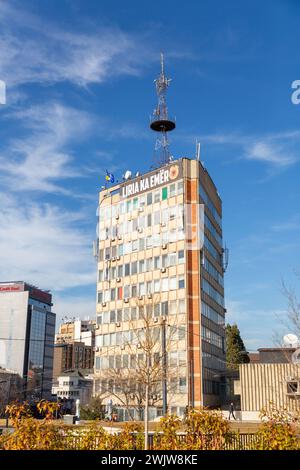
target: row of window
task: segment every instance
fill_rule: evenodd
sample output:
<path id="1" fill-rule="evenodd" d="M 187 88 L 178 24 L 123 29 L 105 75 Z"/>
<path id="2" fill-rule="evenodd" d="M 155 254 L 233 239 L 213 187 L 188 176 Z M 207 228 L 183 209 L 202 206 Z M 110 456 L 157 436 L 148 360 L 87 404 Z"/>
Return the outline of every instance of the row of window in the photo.
<path id="1" fill-rule="evenodd" d="M 207 258 L 208 257 L 204 257 L 204 268 L 215 280 L 220 286 L 224 287 L 224 282 L 222 274 L 220 274 L 218 270 L 213 266 Z"/>
<path id="2" fill-rule="evenodd" d="M 96 357 L 95 366 L 97 370 L 116 369 L 128 368 L 131 369 L 136 369 L 139 367 L 143 368 L 145 364 L 146 359 L 145 355 L 142 353 L 137 355 L 133 354 L 114 355 L 100 356 Z M 167 363 L 169 367 L 181 367 L 186 366 L 186 351 L 176 351 L 168 353 Z M 160 353 L 155 353 L 150 359 L 150 366 L 153 364 L 157 364 L 161 361 L 161 357 Z"/>
<path id="3" fill-rule="evenodd" d="M 170 267 L 175 265 L 184 263 L 184 250 L 179 250 L 178 252 L 174 252 L 169 254 L 165 254 L 161 256 L 157 256 L 127 263 L 123 265 L 113 266 L 108 266 L 103 270 L 98 270 L 98 282 L 106 281 L 128 276 L 152 271 L 153 270 Z"/>
<path id="4" fill-rule="evenodd" d="M 220 395 L 220 384 L 219 382 L 205 379 L 203 382 L 203 390 L 204 394 Z"/>
<path id="5" fill-rule="evenodd" d="M 123 331 L 119 331 L 115 333 L 109 333 L 96 336 L 95 342 L 97 347 L 101 348 L 107 346 L 120 346 L 128 344 L 134 344 L 137 346 L 142 347 L 145 341 L 145 337 L 147 336 L 147 341 L 151 339 L 154 342 L 159 341 L 161 332 L 160 327 L 152 327 L 147 330 L 147 333 L 144 328 L 136 329 L 132 329 Z M 185 340 L 186 336 L 186 328 L 183 326 L 180 327 L 172 325 L 167 330 L 167 337 L 168 341 L 180 341 Z"/>
<path id="6" fill-rule="evenodd" d="M 100 208 L 100 220 L 106 220 L 121 214 L 130 213 L 139 209 L 145 207 L 145 205 L 151 205 L 158 202 L 169 199 L 167 197 L 172 197 L 183 193 L 183 180 L 173 183 L 168 186 L 159 189 L 154 191 L 148 192 L 139 196 L 119 202 L 110 206 Z"/>
<path id="7" fill-rule="evenodd" d="M 185 288 L 185 282 L 184 275 L 168 277 L 160 279 L 155 279 L 152 281 L 142 282 L 138 284 L 130 284 L 115 288 L 108 289 L 98 292 L 98 303 L 108 302 L 111 301 L 128 299 L 160 292 L 166 292 L 170 290 L 183 289 Z"/>
<path id="8" fill-rule="evenodd" d="M 150 318 L 150 316 L 157 317 L 161 315 L 165 316 L 168 315 L 185 314 L 186 311 L 185 306 L 185 300 L 183 299 L 177 300 L 179 301 L 174 300 L 167 302 L 158 303 L 153 306 L 151 304 L 144 306 L 134 307 L 103 312 L 97 315 L 97 325 L 126 321 L 130 321 L 140 319 Z"/>
<path id="9" fill-rule="evenodd" d="M 211 222 L 208 216 L 205 213 L 204 219 L 205 217 L 205 225 L 209 231 L 210 231 L 212 235 L 216 240 L 221 247 L 222 245 L 222 238 L 218 231 L 215 228 Z"/>
<path id="10" fill-rule="evenodd" d="M 215 260 L 222 266 L 222 256 L 216 249 L 206 236 L 204 236 L 204 246 Z"/>
<path id="11" fill-rule="evenodd" d="M 183 205 L 180 204 L 152 212 L 145 215 L 140 215 L 130 220 L 125 220 L 119 224 L 118 219 L 112 220 L 108 218 L 104 221 L 106 226 L 100 230 L 99 237 L 100 240 L 106 240 L 110 238 L 115 238 L 138 231 L 145 228 L 161 224 L 163 227 L 167 226 L 169 221 L 177 220 L 180 225 L 183 225 Z"/>
<path id="12" fill-rule="evenodd" d="M 223 307 L 224 307 L 224 298 L 206 279 L 202 278 L 201 281 L 201 287 L 206 294 L 210 296 L 213 300 Z"/>
<path id="13" fill-rule="evenodd" d="M 123 244 L 115 245 L 99 250 L 99 261 L 110 260 L 119 256 L 123 256 L 135 252 L 140 251 L 151 248 L 160 247 L 167 244 L 185 239 L 185 233 L 182 227 L 177 226 L 169 231 L 161 233 L 155 234 L 150 235 L 146 237 L 142 236 L 138 239 L 129 241 Z"/>
<path id="14" fill-rule="evenodd" d="M 217 324 L 222 325 L 224 325 L 225 319 L 225 318 L 216 311 L 210 306 L 203 301 L 201 303 L 201 313 L 206 317 Z"/>
<path id="15" fill-rule="evenodd" d="M 214 355 L 206 352 L 203 352 L 202 359 L 203 363 L 203 367 L 210 369 L 217 370 L 222 370 L 222 372 L 225 368 L 225 361 Z"/>
<path id="16" fill-rule="evenodd" d="M 205 204 L 208 208 L 212 215 L 215 221 L 216 221 L 220 228 L 221 228 L 222 224 L 221 218 L 216 209 L 213 203 L 202 186 L 201 184 L 200 187 L 200 196 Z"/>
<path id="17" fill-rule="evenodd" d="M 79 391 L 57 391 L 57 396 L 66 396 L 64 397 L 71 396 L 79 396 Z"/>
<path id="18" fill-rule="evenodd" d="M 202 325 L 201 331 L 202 335 L 202 339 L 207 341 L 208 343 L 212 344 L 217 347 L 223 350 L 224 352 L 225 348 L 224 337 L 223 337 L 209 329 L 210 328 L 204 327 Z"/>

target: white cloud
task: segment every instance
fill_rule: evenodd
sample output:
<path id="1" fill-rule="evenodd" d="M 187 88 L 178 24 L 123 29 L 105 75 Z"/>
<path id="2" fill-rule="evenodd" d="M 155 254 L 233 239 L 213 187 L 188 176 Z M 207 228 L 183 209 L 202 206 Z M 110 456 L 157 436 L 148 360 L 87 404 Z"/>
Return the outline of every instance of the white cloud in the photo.
<path id="1" fill-rule="evenodd" d="M 255 160 L 271 164 L 276 166 L 283 167 L 291 165 L 297 161 L 294 155 L 290 153 L 288 149 L 288 145 L 279 144 L 274 142 L 260 141 L 249 145 L 246 154 L 246 158 L 250 160 Z"/>
<path id="2" fill-rule="evenodd" d="M 8 3 L 0 2 L 0 75 L 7 83 L 8 87 L 14 86 L 26 83 L 47 83 L 51 84 L 64 81 L 69 81 L 79 86 L 86 86 L 92 83 L 99 83 L 118 75 L 138 75 L 139 64 L 143 62 L 147 49 L 146 45 L 142 48 L 138 47 L 139 41 L 132 35 L 127 34 L 116 28 L 97 28 L 97 30 L 86 33 L 77 30 L 76 33 L 66 31 L 53 24 L 46 22 L 37 16 L 26 11 L 23 3 L 14 2 Z"/>
<path id="3" fill-rule="evenodd" d="M 72 287 L 88 285 L 95 282 L 95 266 L 92 254 L 91 240 L 90 236 L 82 227 L 84 220 L 83 214 L 64 210 L 49 204 L 42 205 L 35 203 L 26 204 L 21 198 L 17 199 L 0 194 L 0 280 L 26 280 L 41 287 L 58 291 Z M 80 227 L 79 220 L 82 224 Z"/>
<path id="4" fill-rule="evenodd" d="M 61 192 L 68 193 L 56 184 L 57 180 L 73 177 L 82 176 L 81 170 L 72 168 L 72 155 L 68 151 L 69 144 L 87 138 L 92 128 L 92 117 L 86 113 L 57 103 L 47 103 L 42 106 L 34 106 L 22 111 L 11 113 L 7 116 L 26 130 L 26 136 L 22 138 L 16 138 L 10 141 L 0 155 L 0 162 L 2 166 L 2 182 L 12 191 L 25 191 Z"/>

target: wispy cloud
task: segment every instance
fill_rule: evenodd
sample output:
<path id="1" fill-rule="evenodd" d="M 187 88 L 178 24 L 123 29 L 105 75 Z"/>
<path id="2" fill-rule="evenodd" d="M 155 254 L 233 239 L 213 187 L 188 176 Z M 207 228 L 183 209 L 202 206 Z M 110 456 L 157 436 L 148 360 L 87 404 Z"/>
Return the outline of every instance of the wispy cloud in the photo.
<path id="1" fill-rule="evenodd" d="M 90 235 L 84 230 L 84 214 L 80 212 L 71 212 L 50 204 L 27 203 L 21 199 L 0 194 L 0 276 L 1 280 L 24 279 L 34 284 L 38 283 L 42 287 L 58 291 L 67 288 L 86 285 L 95 282 L 95 268 L 92 253 Z"/>
<path id="2" fill-rule="evenodd" d="M 0 75 L 10 87 L 26 83 L 54 83 L 68 81 L 80 86 L 86 86 L 92 83 L 100 83 L 114 76 L 121 75 L 137 75 L 147 47 L 145 45 L 143 54 L 134 35 L 125 33 L 116 27 L 106 28 L 100 27 L 87 33 L 77 30 L 76 33 L 61 29 L 56 25 L 47 22 L 25 10 L 23 3 L 15 2 L 0 2 Z"/>
<path id="3" fill-rule="evenodd" d="M 73 155 L 69 151 L 69 145 L 87 138 L 92 129 L 92 118 L 87 113 L 56 103 L 48 103 L 42 106 L 34 106 L 22 111 L 17 111 L 8 115 L 8 119 L 13 119 L 15 123 L 20 125 L 25 134 L 23 138 L 12 139 L 0 152 L 0 163 L 2 167 L 2 178 L 1 183 L 6 185 L 13 191 L 67 192 L 55 183 L 59 180 L 72 177 L 82 176 L 80 168 L 74 169 L 71 164 Z"/>
<path id="4" fill-rule="evenodd" d="M 198 138 L 203 144 L 226 145 L 236 148 L 238 154 L 237 159 L 241 159 L 263 163 L 278 170 L 282 170 L 299 162 L 299 150 L 297 147 L 300 141 L 300 131 L 296 130 L 288 130 L 282 132 L 250 135 L 237 132 L 219 132 L 198 136 Z M 194 141 L 197 137 L 196 135 L 185 135 L 180 138 L 190 142 Z"/>

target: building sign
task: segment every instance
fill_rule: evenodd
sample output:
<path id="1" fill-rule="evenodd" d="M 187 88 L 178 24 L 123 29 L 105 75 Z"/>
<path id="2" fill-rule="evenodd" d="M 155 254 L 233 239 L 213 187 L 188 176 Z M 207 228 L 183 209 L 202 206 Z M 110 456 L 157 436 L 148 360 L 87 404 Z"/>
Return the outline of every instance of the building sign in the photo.
<path id="1" fill-rule="evenodd" d="M 24 285 L 22 284 L 4 284 L 0 285 L 0 292 L 17 292 L 24 291 Z"/>
<path id="2" fill-rule="evenodd" d="M 120 187 L 120 195 L 123 199 L 158 187 L 168 183 L 176 180 L 182 176 L 182 164 L 180 161 L 176 161 L 167 166 L 157 169 L 146 176 L 141 176 L 127 182 Z"/>

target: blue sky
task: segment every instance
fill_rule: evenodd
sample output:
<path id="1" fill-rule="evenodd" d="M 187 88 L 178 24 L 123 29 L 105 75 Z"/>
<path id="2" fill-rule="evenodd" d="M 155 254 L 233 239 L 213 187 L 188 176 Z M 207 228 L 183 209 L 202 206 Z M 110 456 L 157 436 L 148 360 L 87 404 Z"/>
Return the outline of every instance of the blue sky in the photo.
<path id="1" fill-rule="evenodd" d="M 174 157 L 194 156 L 196 137 L 201 141 L 201 158 L 214 180 L 223 199 L 224 239 L 230 250 L 229 264 L 225 281 L 228 321 L 237 322 L 249 351 L 272 344 L 274 331 L 281 331 L 287 303 L 281 292 L 282 279 L 298 288 L 299 282 L 294 272 L 300 269 L 300 220 L 299 195 L 300 107 L 291 103 L 291 82 L 300 78 L 299 31 L 300 6 L 297 1 L 221 1 L 159 2 L 71 0 L 0 1 L 0 78 L 7 83 L 7 104 L 0 107 L 0 217 L 0 280 L 23 279 L 53 291 L 57 316 L 94 316 L 96 267 L 92 255 L 92 242 L 95 237 L 97 194 L 107 168 L 120 177 L 126 168 L 142 171 L 149 170 L 153 156 L 154 137 L 148 127 L 149 117 L 156 103 L 153 80 L 159 72 L 159 52 L 164 51 L 167 74 L 173 78 L 168 95 L 169 111 L 177 118 L 177 128 L 172 136 L 171 149 Z"/>

